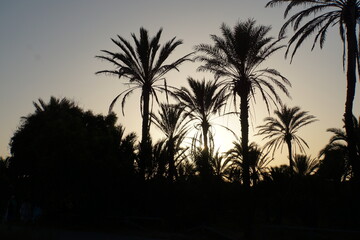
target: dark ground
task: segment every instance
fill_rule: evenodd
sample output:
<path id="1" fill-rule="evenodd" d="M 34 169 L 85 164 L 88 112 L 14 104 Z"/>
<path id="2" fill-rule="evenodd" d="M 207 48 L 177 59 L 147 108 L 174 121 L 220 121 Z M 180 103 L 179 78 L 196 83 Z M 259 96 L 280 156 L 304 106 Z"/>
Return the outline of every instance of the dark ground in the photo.
<path id="1" fill-rule="evenodd" d="M 183 231 L 173 232 L 153 230 L 141 227 L 137 229 L 127 229 L 120 227 L 117 229 L 109 229 L 61 228 L 45 226 L 36 226 L 14 225 L 9 228 L 1 223 L 0 228 L 0 240 L 7 240 L 23 239 L 34 240 L 99 240 L 193 240 L 238 240 L 245 239 L 242 231 L 234 229 L 221 227 L 209 226 L 199 226 L 189 229 Z M 360 231 L 345 229 L 306 228 L 304 227 L 272 225 L 261 225 L 254 227 L 254 240 L 272 240 L 293 239 L 333 240 L 337 239 L 354 240 L 360 239 Z"/>

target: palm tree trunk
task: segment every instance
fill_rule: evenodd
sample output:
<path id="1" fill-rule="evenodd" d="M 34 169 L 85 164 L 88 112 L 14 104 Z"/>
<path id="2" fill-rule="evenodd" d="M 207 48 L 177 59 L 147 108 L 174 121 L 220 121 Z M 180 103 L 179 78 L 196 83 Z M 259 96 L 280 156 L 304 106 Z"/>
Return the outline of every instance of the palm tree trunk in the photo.
<path id="1" fill-rule="evenodd" d="M 249 109 L 248 100 L 248 92 L 246 91 L 242 91 L 244 92 L 240 97 L 240 114 L 241 132 L 242 138 L 241 143 L 243 151 L 243 182 L 245 187 L 248 188 L 250 187 L 250 182 L 249 163 L 249 159 L 248 136 L 249 132 L 248 113 Z"/>
<path id="2" fill-rule="evenodd" d="M 293 172 L 293 161 L 292 148 L 291 137 L 290 139 L 286 139 L 286 143 L 288 147 L 289 163 L 290 171 Z"/>
<path id="3" fill-rule="evenodd" d="M 352 113 L 353 106 L 353 102 L 355 94 L 356 80 L 356 74 L 357 52 L 356 23 L 356 10 L 355 1 L 348 4 L 354 4 L 354 6 L 349 6 L 349 13 L 347 14 L 348 18 L 346 18 L 346 26 L 347 48 L 347 87 L 345 108 L 345 112 L 344 116 L 345 120 L 345 127 L 348 140 L 348 144 L 349 158 L 353 169 L 354 175 L 355 180 L 359 180 L 360 176 L 359 161 L 357 158 L 356 143 L 356 137 L 354 129 L 353 116 L 353 111 Z"/>
<path id="4" fill-rule="evenodd" d="M 209 151 L 208 142 L 208 134 L 209 128 L 207 123 L 203 123 L 202 126 L 203 135 L 204 147 L 204 151 L 208 151 L 207 152 Z"/>
<path id="5" fill-rule="evenodd" d="M 172 140 L 170 140 L 168 144 L 168 153 L 169 169 L 169 173 L 168 177 L 170 181 L 172 181 L 174 180 L 174 176 L 176 176 L 175 160 L 174 153 L 174 144 Z"/>
<path id="6" fill-rule="evenodd" d="M 240 114 L 241 134 L 242 138 L 241 143 L 243 151 L 243 183 L 245 187 L 243 205 L 244 203 L 244 233 L 246 239 L 252 239 L 253 231 L 252 232 L 253 220 L 253 205 L 252 207 L 253 200 L 250 187 L 250 173 L 249 148 L 248 144 L 249 140 L 249 125 L 248 120 L 249 114 L 249 106 L 248 97 L 250 90 L 245 81 L 242 81 L 245 83 L 240 94 Z"/>
<path id="7" fill-rule="evenodd" d="M 150 114 L 149 110 L 150 100 L 150 90 L 144 86 L 142 90 L 143 97 L 142 102 L 143 100 L 142 127 L 142 139 L 140 145 L 141 153 L 140 151 L 139 167 L 139 171 L 140 175 L 144 180 L 146 177 L 146 167 L 150 157 L 151 157 L 150 135 L 149 133 L 150 129 L 150 124 L 149 120 Z"/>
<path id="8" fill-rule="evenodd" d="M 201 169 L 200 173 L 205 180 L 207 181 L 212 174 L 210 164 L 210 155 L 208 143 L 208 137 L 209 125 L 207 122 L 203 122 L 205 123 L 202 123 L 202 129 L 204 146 L 202 151 L 201 164 Z"/>

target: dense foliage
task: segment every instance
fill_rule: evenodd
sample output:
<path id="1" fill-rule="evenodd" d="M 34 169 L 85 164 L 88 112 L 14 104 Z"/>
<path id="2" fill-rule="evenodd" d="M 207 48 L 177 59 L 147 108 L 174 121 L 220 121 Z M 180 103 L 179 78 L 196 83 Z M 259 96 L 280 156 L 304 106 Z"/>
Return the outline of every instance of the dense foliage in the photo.
<path id="1" fill-rule="evenodd" d="M 11 150 L 12 156 L 8 168 L 15 185 L 15 193 L 20 194 L 22 198 L 40 202 L 54 211 L 75 208 L 72 210 L 81 211 L 85 205 L 96 206 L 101 202 L 110 200 L 111 189 L 118 188 L 119 181 L 129 180 L 133 171 L 134 159 L 131 155 L 132 148 L 126 145 L 130 141 L 122 139 L 123 131 L 122 127 L 115 125 L 116 121 L 115 115 L 103 116 L 84 111 L 68 100 L 51 98 L 48 104 L 40 99 L 38 103 L 34 103 L 36 111 L 22 119 L 22 124 L 11 139 Z"/>

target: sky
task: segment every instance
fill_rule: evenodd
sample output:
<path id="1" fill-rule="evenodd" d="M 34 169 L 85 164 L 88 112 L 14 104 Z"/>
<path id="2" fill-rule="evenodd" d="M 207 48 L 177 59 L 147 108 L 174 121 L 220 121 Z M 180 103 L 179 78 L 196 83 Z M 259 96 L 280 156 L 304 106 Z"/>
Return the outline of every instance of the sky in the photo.
<path id="1" fill-rule="evenodd" d="M 219 26 L 224 22 L 231 27 L 238 22 L 252 18 L 259 24 L 272 26 L 271 36 L 276 37 L 284 21 L 282 7 L 265 8 L 266 0 L 181 0 L 62 0 L 0 0 L 0 156 L 6 157 L 10 155 L 9 141 L 20 125 L 22 117 L 34 112 L 33 102 L 41 98 L 47 103 L 51 96 L 71 99 L 84 109 L 92 111 L 96 114 L 107 114 L 109 105 L 116 95 L 126 89 L 123 79 L 102 75 L 94 75 L 98 70 L 113 69 L 113 65 L 95 58 L 102 49 L 113 51 L 119 50 L 110 40 L 118 35 L 131 40 L 131 33 L 138 35 L 140 27 L 146 28 L 152 36 L 163 27 L 162 44 L 174 37 L 185 41 L 174 52 L 169 60 L 179 58 L 194 50 L 194 46 L 201 43 L 211 43 L 210 34 L 220 35 Z M 331 135 L 326 129 L 336 127 L 341 129 L 344 109 L 346 86 L 346 78 L 342 64 L 342 46 L 337 27 L 333 27 L 327 36 L 327 40 L 322 51 L 318 47 L 311 51 L 312 40 L 307 41 L 298 51 L 292 63 L 284 57 L 285 50 L 279 51 L 266 62 L 267 66 L 278 70 L 292 82 L 291 100 L 283 96 L 283 101 L 290 106 L 297 106 L 317 117 L 318 121 L 301 129 L 298 134 L 307 141 L 309 148 L 305 153 L 317 158 L 319 152 L 328 142 Z M 115 105 L 114 111 L 118 114 L 118 121 L 125 127 L 127 132 L 141 132 L 141 119 L 139 109 L 139 92 L 131 96 L 125 108 L 125 117 L 121 113 L 120 104 Z M 199 63 L 186 62 L 179 67 L 179 72 L 172 72 L 165 76 L 169 84 L 176 87 L 187 86 L 187 77 L 211 79 L 212 75 L 196 72 Z M 254 136 L 257 131 L 256 127 L 264 123 L 263 119 L 273 113 L 274 107 L 268 112 L 259 98 L 251 108 L 250 140 L 262 145 L 261 136 Z M 230 149 L 234 136 L 220 127 L 216 127 L 216 144 L 222 150 Z M 227 126 L 240 135 L 240 125 L 237 117 L 223 117 L 216 120 L 218 124 Z M 271 164 L 276 165 L 287 163 L 287 154 L 285 146 L 283 151 L 276 154 L 276 160 Z M 357 88 L 354 104 L 354 115 L 360 116 L 360 107 L 359 88 Z M 152 125 L 153 136 L 163 137 Z"/>

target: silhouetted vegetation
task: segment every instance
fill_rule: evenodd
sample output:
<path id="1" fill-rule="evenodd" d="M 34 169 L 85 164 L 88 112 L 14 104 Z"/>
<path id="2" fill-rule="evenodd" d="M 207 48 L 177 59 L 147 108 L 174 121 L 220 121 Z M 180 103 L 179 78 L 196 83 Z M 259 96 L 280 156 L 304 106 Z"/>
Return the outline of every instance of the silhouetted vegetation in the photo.
<path id="1" fill-rule="evenodd" d="M 140 38 L 137 38 L 135 34 L 131 34 L 135 44 L 135 48 L 124 38 L 118 35 L 119 40 L 111 39 L 120 49 L 120 52 L 112 52 L 105 50 L 101 50 L 105 55 L 96 57 L 114 64 L 115 70 L 108 70 L 98 71 L 97 74 L 103 73 L 117 76 L 119 78 L 124 78 L 130 80 L 127 84 L 132 87 L 117 95 L 110 105 L 109 112 L 111 111 L 118 98 L 122 96 L 122 106 L 123 108 L 128 97 L 135 89 L 141 89 L 141 96 L 142 136 L 139 160 L 139 169 L 145 179 L 146 177 L 146 169 L 148 164 L 150 164 L 151 152 L 150 127 L 151 123 L 150 116 L 152 111 L 152 107 L 154 99 L 158 102 L 157 91 L 168 91 L 167 82 L 165 76 L 170 70 L 177 70 L 182 63 L 189 60 L 189 54 L 176 60 L 171 63 L 166 63 L 166 61 L 173 52 L 175 48 L 182 44 L 182 40 L 176 40 L 175 37 L 162 46 L 160 44 L 162 30 L 161 28 L 153 38 L 149 38 L 148 32 L 145 28 L 140 28 Z M 164 84 L 158 85 L 160 81 Z"/>
<path id="2" fill-rule="evenodd" d="M 278 45 L 280 39 L 274 41 L 273 38 L 267 36 L 271 28 L 268 26 L 256 26 L 255 20 L 249 20 L 244 22 L 240 22 L 232 29 L 224 23 L 221 27 L 222 36 L 211 35 L 214 45 L 204 44 L 196 45 L 196 50 L 201 54 L 197 59 L 204 64 L 198 68 L 199 71 L 208 71 L 214 74 L 215 79 L 222 79 L 222 87 L 234 97 L 234 102 L 236 97 L 240 97 L 240 106 L 241 140 L 243 155 L 243 176 L 245 185 L 250 186 L 249 161 L 248 153 L 249 123 L 249 100 L 255 97 L 255 91 L 257 90 L 268 108 L 270 103 L 281 103 L 281 99 L 275 89 L 276 85 L 282 92 L 289 96 L 287 87 L 291 83 L 275 69 L 267 68 L 259 69 L 259 65 L 264 63 L 272 54 L 283 47 Z"/>
<path id="3" fill-rule="evenodd" d="M 304 7 L 292 16 L 285 22 L 280 31 L 279 36 L 282 37 L 290 25 L 296 33 L 290 38 L 285 57 L 293 46 L 291 60 L 304 41 L 314 34 L 315 36 L 312 47 L 312 50 L 318 42 L 321 49 L 325 42 L 328 30 L 333 26 L 338 25 L 340 37 L 343 43 L 343 60 L 344 70 L 346 65 L 346 95 L 344 119 L 345 123 L 345 128 L 347 136 L 349 160 L 352 166 L 355 177 L 360 179 L 360 158 L 357 152 L 357 137 L 354 129 L 353 114 L 353 104 L 357 79 L 357 73 L 359 70 L 359 40 L 357 37 L 357 27 L 360 17 L 360 2 L 357 0 L 321 0 L 317 1 L 297 0 L 273 0 L 268 2 L 266 6 L 272 7 L 283 4 L 287 4 L 284 16 L 286 18 L 294 7 L 300 6 Z M 302 25 L 304 18 L 312 18 Z"/>
<path id="4" fill-rule="evenodd" d="M 289 157 L 289 165 L 291 170 L 293 167 L 293 148 L 297 145 L 300 149 L 301 152 L 304 152 L 304 146 L 309 147 L 305 140 L 296 134 L 299 129 L 307 125 L 316 121 L 316 119 L 313 115 L 309 115 L 307 111 L 300 111 L 299 107 L 290 108 L 285 105 L 279 110 L 275 110 L 274 113 L 276 116 L 276 118 L 272 117 L 268 117 L 263 120 L 266 122 L 264 125 L 258 127 L 260 135 L 265 135 L 264 139 L 269 139 L 269 141 L 265 143 L 264 147 L 270 150 L 273 149 L 273 152 L 280 147 L 285 143 L 287 144 Z"/>
<path id="5" fill-rule="evenodd" d="M 135 172 L 134 168 L 133 143 L 133 135 L 124 136 L 124 128 L 115 125 L 116 119 L 115 115 L 111 114 L 106 117 L 89 112 L 85 112 L 69 100 L 51 98 L 49 104 L 40 99 L 38 103 L 33 103 L 36 108 L 36 112 L 23 118 L 21 125 L 12 138 L 10 143 L 12 156 L 8 167 L 16 195 L 23 200 L 27 199 L 40 204 L 47 209 L 48 216 L 69 213 L 73 214 L 106 213 L 111 211 L 108 207 L 110 202 L 114 201 L 114 194 L 123 181 L 131 182 Z"/>
<path id="6" fill-rule="evenodd" d="M 9 226 L 13 224 L 55 226 L 79 229 L 89 228 L 109 231 L 154 233 L 165 232 L 184 234 L 172 239 L 230 239 L 229 231 L 238 238 L 253 239 L 262 239 L 258 232 L 269 232 L 269 239 L 285 239 L 291 234 L 296 239 L 305 239 L 304 231 L 311 232 L 313 238 L 332 239 L 331 229 L 339 229 L 342 236 L 350 230 L 355 234 L 359 233 L 360 196 L 355 159 L 360 160 L 360 133 L 359 122 L 353 116 L 350 129 L 346 111 L 345 118 L 345 130 L 333 128 L 329 129 L 334 135 L 316 159 L 306 155 L 304 146 L 309 147 L 305 140 L 299 136 L 297 130 L 316 121 L 315 117 L 297 107 L 290 108 L 282 104 L 278 91 L 289 97 L 290 81 L 274 69 L 264 67 L 265 62 L 271 55 L 285 46 L 279 44 L 282 38 L 276 40 L 267 36 L 271 28 L 257 24 L 254 20 L 236 23 L 233 29 L 224 24 L 220 27 L 222 36 L 211 35 L 212 44 L 201 44 L 196 46 L 197 60 L 201 62 L 200 71 L 208 71 L 214 75 L 215 80 L 198 80 L 188 77 L 189 88 L 185 87 L 176 88 L 168 84 L 164 75 L 186 61 L 191 60 L 189 54 L 169 64 L 164 63 L 174 49 L 183 42 L 174 38 L 164 45 L 160 44 L 161 29 L 154 38 L 149 38 L 147 30 L 140 28 L 140 39 L 133 34 L 134 46 L 118 35 L 119 40 L 111 39 L 120 49 L 120 54 L 103 50 L 104 56 L 96 56 L 116 65 L 114 70 L 105 70 L 97 73 L 108 73 L 120 78 L 126 78 L 131 87 L 118 95 L 112 102 L 107 117 L 83 110 L 68 98 L 58 99 L 52 96 L 48 103 L 41 99 L 34 103 L 35 111 L 23 117 L 10 142 L 11 156 L 5 159 L 0 158 L 0 215 Z M 140 108 L 142 121 L 140 142 L 135 133 L 125 134 L 125 127 L 118 122 L 113 106 L 118 99 L 122 98 L 122 110 L 130 94 L 137 89 L 141 90 Z M 253 142 L 249 144 L 249 107 L 256 94 L 260 96 L 270 113 L 270 104 L 281 105 L 259 128 L 259 133 L 270 141 L 261 146 Z M 232 147 L 224 152 L 217 151 L 212 119 L 221 115 L 237 114 L 241 124 L 241 131 L 229 129 L 233 134 L 240 133 Z M 269 166 L 274 159 L 274 151 L 284 144 L 288 147 L 289 165 Z M 289 47 L 298 40 L 294 53 L 308 35 L 306 26 L 290 40 Z M 149 132 L 152 123 L 164 134 L 162 139 L 154 139 Z M 282 2 L 291 2 L 288 9 L 309 1 L 272 1 L 267 5 L 272 6 Z M 351 9 L 351 1 L 335 1 L 340 6 Z M 307 16 L 304 11 L 287 22 L 282 31 L 297 18 Z M 240 112 L 225 109 L 226 104 L 233 102 Z M 160 103 L 160 93 L 166 94 L 166 103 Z M 295 145 L 300 148 L 302 155 L 296 154 L 293 150 Z M 333 1 L 320 1 L 311 4 L 326 4 Z M 324 36 L 325 26 L 316 38 Z M 303 233 L 296 236 L 294 228 Z"/>

